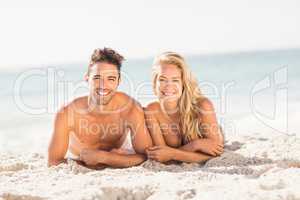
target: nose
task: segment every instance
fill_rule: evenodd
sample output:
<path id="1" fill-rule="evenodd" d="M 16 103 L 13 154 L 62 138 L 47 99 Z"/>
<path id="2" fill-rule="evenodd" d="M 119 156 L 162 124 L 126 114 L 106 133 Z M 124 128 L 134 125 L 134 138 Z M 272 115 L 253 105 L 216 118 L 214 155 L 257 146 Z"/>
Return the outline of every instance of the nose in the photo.
<path id="1" fill-rule="evenodd" d="M 100 88 L 103 88 L 104 89 L 108 87 L 108 81 L 106 79 L 102 78 L 98 80 L 100 81 L 99 82 Z"/>
<path id="2" fill-rule="evenodd" d="M 166 86 L 165 84 L 166 88 L 171 88 L 176 87 L 176 84 L 170 80 L 166 81 Z"/>

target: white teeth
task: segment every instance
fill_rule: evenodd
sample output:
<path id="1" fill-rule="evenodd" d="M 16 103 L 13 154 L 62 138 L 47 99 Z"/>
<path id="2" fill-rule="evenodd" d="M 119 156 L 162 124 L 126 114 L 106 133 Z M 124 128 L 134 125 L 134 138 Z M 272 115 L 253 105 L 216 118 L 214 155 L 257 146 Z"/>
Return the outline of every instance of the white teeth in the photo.
<path id="1" fill-rule="evenodd" d="M 172 96 L 176 93 L 172 92 L 164 92 L 162 93 L 166 96 Z"/>
<path id="2" fill-rule="evenodd" d="M 102 96 L 105 96 L 109 94 L 109 92 L 99 91 L 97 91 L 98 94 Z"/>

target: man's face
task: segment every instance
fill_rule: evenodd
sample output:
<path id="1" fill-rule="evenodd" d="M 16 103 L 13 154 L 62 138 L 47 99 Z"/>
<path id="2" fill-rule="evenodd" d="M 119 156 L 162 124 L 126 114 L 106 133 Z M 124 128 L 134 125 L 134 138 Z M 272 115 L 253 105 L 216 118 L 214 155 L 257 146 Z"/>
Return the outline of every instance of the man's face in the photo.
<path id="1" fill-rule="evenodd" d="M 119 73 L 117 67 L 115 65 L 104 62 L 98 62 L 91 66 L 90 69 L 88 77 L 89 87 L 90 93 L 90 97 L 95 104 L 96 102 L 96 105 L 105 105 L 109 103 L 115 92 L 116 91 L 119 84 Z"/>

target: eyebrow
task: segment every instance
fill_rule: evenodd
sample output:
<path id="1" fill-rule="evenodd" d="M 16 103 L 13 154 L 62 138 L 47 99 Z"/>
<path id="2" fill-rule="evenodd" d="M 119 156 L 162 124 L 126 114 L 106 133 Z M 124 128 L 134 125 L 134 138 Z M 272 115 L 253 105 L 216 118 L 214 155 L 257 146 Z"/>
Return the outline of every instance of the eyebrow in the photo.
<path id="1" fill-rule="evenodd" d="M 171 79 L 180 79 L 182 77 L 177 76 L 175 77 L 171 77 Z M 160 75 L 159 78 L 168 78 L 162 75 Z"/>
<path id="2" fill-rule="evenodd" d="M 116 80 L 117 76 L 114 76 L 110 75 L 112 76 L 108 76 L 108 78 L 115 78 Z"/>
<path id="3" fill-rule="evenodd" d="M 100 78 L 102 76 L 97 74 L 92 77 L 94 78 Z M 109 78 L 117 78 L 117 76 L 109 75 L 111 76 L 106 77 Z"/>

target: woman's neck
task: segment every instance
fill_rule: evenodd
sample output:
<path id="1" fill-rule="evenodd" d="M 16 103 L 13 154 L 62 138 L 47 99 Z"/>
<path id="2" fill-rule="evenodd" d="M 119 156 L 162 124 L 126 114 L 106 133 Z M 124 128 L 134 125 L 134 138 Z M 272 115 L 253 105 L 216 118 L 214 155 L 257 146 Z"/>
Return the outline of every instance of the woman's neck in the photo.
<path id="1" fill-rule="evenodd" d="M 178 106 L 178 102 L 176 101 L 170 101 L 166 102 L 161 102 L 161 107 L 162 109 L 165 113 L 166 114 L 169 116 L 173 116 L 177 114 L 178 114 L 179 109 Z"/>

